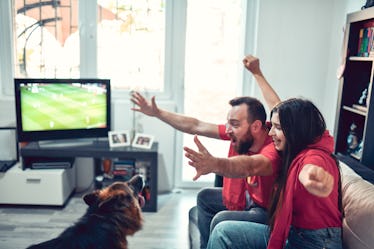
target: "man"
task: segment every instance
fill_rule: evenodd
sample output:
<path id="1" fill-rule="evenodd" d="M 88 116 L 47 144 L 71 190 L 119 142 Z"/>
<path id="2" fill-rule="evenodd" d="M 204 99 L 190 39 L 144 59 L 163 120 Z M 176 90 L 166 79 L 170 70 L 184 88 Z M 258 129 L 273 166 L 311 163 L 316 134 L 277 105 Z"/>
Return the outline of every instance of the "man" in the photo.
<path id="1" fill-rule="evenodd" d="M 218 125 L 202 121 L 195 118 L 159 109 L 153 96 L 150 103 L 141 94 L 134 92 L 131 100 L 138 106 L 132 110 L 141 112 L 149 116 L 154 116 L 175 128 L 183 132 L 219 139 L 227 140 L 231 140 L 228 157 L 240 155 L 253 155 L 273 147 L 271 138 L 268 135 L 268 129 L 266 125 L 266 113 L 264 107 L 257 99 L 249 97 L 241 97 L 233 99 L 229 102 L 231 106 L 228 115 L 226 125 Z M 228 178 L 224 178 L 223 188 L 205 188 L 200 191 L 197 198 L 198 224 L 201 236 L 200 240 L 201 248 L 205 248 L 209 237 L 211 227 L 223 220 L 231 219 L 238 220 L 245 220 L 263 223 L 267 223 L 267 213 L 266 209 L 270 195 L 277 168 L 278 159 L 275 155 L 262 158 L 263 162 L 252 172 L 248 174 L 252 176 L 247 183 L 246 179 L 240 178 L 234 179 Z M 263 76 L 259 67 L 258 59 L 252 56 L 247 56 L 243 61 L 245 67 L 253 73 L 257 82 L 262 90 L 270 87 Z M 274 103 L 280 99 L 276 95 L 269 99 L 265 98 L 268 103 Z"/>

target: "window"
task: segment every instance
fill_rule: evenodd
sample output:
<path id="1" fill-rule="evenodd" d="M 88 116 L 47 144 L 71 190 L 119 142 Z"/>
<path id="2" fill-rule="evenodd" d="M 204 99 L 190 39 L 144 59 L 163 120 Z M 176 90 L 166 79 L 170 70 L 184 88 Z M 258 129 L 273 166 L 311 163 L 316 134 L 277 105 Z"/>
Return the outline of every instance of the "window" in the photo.
<path id="1" fill-rule="evenodd" d="M 242 0 L 188 0 L 187 13 L 187 19 L 185 69 L 185 81 L 184 88 L 185 92 L 184 105 L 186 114 L 212 123 L 221 124 L 226 121 L 227 113 L 230 108 L 228 102 L 240 92 L 240 74 L 242 66 L 241 60 L 243 56 L 242 47 L 243 42 L 244 18 L 245 15 Z M 229 143 L 225 141 L 200 137 L 201 141 L 214 156 L 227 157 Z M 191 167 L 182 167 L 182 182 L 190 182 L 196 171 Z M 183 134 L 183 145 L 196 148 L 192 135 Z M 215 176 L 211 174 L 200 178 L 199 182 L 206 181 L 210 182 Z M 187 159 L 183 156 L 183 165 L 187 165 Z"/>
<path id="2" fill-rule="evenodd" d="M 113 89 L 113 98 L 128 98 L 127 91 L 134 89 L 152 93 L 147 96 L 155 95 L 175 101 L 179 111 L 212 123 L 224 122 L 229 108 L 228 101 L 235 96 L 241 95 L 243 88 L 246 95 L 250 93 L 250 85 L 241 83 L 250 79 L 242 73 L 241 60 L 244 54 L 254 51 L 256 9 L 258 0 L 142 0 L 51 0 L 14 0 L 12 1 L 0 1 L 1 30 L 6 33 L 11 33 L 11 17 L 7 17 L 9 9 L 13 8 L 14 16 L 14 36 L 4 37 L 5 42 L 0 44 L 0 57 L 2 86 L 7 95 L 12 95 L 13 77 L 91 77 L 110 78 Z M 194 173 L 184 160 L 182 153 L 177 153 L 175 163 L 184 167 L 176 167 L 177 185 L 191 180 Z M 202 141 L 213 154 L 227 156 L 227 143 L 209 139 Z M 176 147 L 180 152 L 183 145 L 195 146 L 191 137 L 178 134 Z M 9 61 L 13 60 L 12 41 L 16 44 L 14 68 L 9 65 Z M 208 176 L 206 181 L 211 181 L 212 177 Z"/>
<path id="3" fill-rule="evenodd" d="M 163 0 L 97 0 L 98 19 L 97 28 L 97 54 L 90 53 L 93 59 L 97 55 L 97 73 L 93 72 L 98 78 L 111 78 L 111 84 L 114 89 L 130 90 L 134 89 L 160 92 L 164 91 L 164 60 L 165 28 L 165 4 Z M 80 77 L 80 39 L 78 27 L 78 0 L 47 1 L 33 0 L 15 0 L 16 22 L 16 40 L 17 46 L 16 77 Z"/>
<path id="4" fill-rule="evenodd" d="M 98 76 L 104 78 L 111 78 L 112 88 L 117 89 L 131 90 L 133 89 L 160 92 L 164 91 L 164 60 L 165 28 L 165 2 L 162 0 L 98 0 Z"/>
<path id="5" fill-rule="evenodd" d="M 79 77 L 79 50 L 78 15 L 78 0 L 52 1 L 28 0 L 14 0 L 15 13 L 16 50 L 15 73 L 16 77 Z"/>

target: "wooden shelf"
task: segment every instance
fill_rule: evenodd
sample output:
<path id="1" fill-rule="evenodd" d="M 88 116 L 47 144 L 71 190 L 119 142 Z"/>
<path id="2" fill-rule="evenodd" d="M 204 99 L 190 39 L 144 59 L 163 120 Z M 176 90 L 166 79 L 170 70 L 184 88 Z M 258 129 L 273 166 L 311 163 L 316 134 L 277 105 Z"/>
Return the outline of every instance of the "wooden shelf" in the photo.
<path id="1" fill-rule="evenodd" d="M 343 109 L 348 111 L 364 116 L 368 115 L 366 114 L 368 113 L 361 110 L 351 107 L 347 106 L 343 106 Z"/>
<path id="2" fill-rule="evenodd" d="M 349 60 L 352 61 L 365 61 L 372 62 L 374 61 L 374 57 L 362 57 L 356 56 L 353 56 L 349 57 Z"/>
<path id="3" fill-rule="evenodd" d="M 350 153 L 350 156 L 355 159 L 359 161 L 361 160 L 361 157 L 357 156 L 356 154 Z"/>
<path id="4" fill-rule="evenodd" d="M 374 91 L 373 87 L 374 57 L 367 45 L 371 43 L 371 38 L 363 34 L 373 34 L 374 12 L 374 8 L 369 8 L 364 10 L 355 12 L 347 15 L 346 30 L 344 41 L 344 54 L 359 55 L 361 56 L 348 56 L 344 74 L 340 81 L 338 97 L 337 114 L 335 122 L 335 153 L 344 153 L 344 158 L 352 165 L 357 164 L 361 165 L 367 169 L 367 171 L 360 171 L 363 175 L 370 171 L 374 171 L 374 129 L 371 128 L 374 126 L 374 108 L 370 108 L 370 105 L 374 105 Z M 362 146 L 362 150 L 359 155 L 352 153 L 347 153 L 348 144 L 347 139 L 351 133 L 355 133 Z M 365 103 L 365 107 L 357 102 Z"/>

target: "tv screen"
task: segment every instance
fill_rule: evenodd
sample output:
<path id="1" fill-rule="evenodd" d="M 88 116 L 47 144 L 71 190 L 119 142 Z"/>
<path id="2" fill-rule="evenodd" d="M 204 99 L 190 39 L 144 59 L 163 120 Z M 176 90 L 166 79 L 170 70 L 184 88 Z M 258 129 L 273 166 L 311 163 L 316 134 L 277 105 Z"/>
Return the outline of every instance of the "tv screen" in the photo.
<path id="1" fill-rule="evenodd" d="M 110 80 L 106 79 L 25 79 L 15 78 L 15 97 L 18 138 L 20 142 L 33 141 L 64 139 L 106 137 L 110 128 Z"/>

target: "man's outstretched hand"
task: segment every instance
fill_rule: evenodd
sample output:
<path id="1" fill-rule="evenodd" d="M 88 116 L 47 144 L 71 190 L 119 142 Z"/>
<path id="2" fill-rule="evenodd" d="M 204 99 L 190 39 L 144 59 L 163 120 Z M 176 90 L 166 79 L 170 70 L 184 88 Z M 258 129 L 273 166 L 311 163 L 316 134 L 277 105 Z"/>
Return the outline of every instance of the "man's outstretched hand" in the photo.
<path id="1" fill-rule="evenodd" d="M 187 163 L 196 169 L 196 174 L 194 178 L 193 179 L 194 181 L 198 179 L 201 175 L 206 175 L 206 174 L 214 172 L 214 168 L 216 164 L 217 158 L 213 157 L 209 152 L 202 144 L 198 138 L 196 134 L 194 137 L 194 141 L 198 148 L 198 152 L 190 148 L 186 147 L 184 147 L 185 155 L 189 160 L 191 160 Z"/>
<path id="2" fill-rule="evenodd" d="M 138 107 L 134 107 L 130 109 L 134 111 L 141 112 L 149 116 L 157 116 L 159 113 L 159 109 L 157 105 L 155 100 L 155 96 L 154 95 L 151 99 L 151 102 L 146 99 L 138 92 L 133 92 L 131 96 L 131 101 Z"/>

